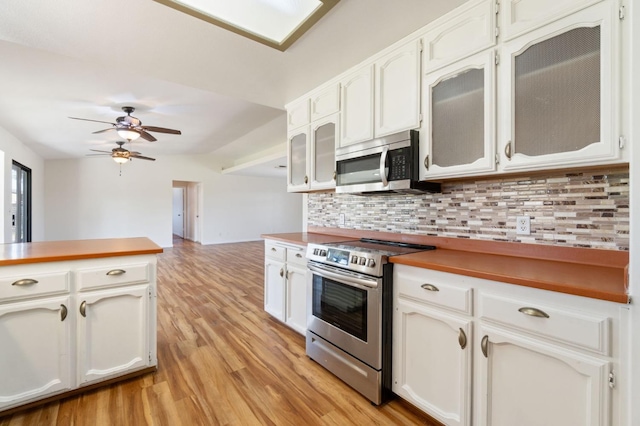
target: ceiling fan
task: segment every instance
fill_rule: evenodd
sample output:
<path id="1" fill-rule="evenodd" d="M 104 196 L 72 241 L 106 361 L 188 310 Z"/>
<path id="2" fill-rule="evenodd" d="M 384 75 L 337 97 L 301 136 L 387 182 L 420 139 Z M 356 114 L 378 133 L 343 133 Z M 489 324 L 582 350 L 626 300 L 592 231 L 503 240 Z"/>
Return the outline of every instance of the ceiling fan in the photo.
<path id="1" fill-rule="evenodd" d="M 116 163 L 123 164 L 133 159 L 140 159 L 144 160 L 155 161 L 155 159 L 150 157 L 142 156 L 140 152 L 130 151 L 122 147 L 126 143 L 122 141 L 116 141 L 119 147 L 114 148 L 110 151 L 105 151 L 101 150 L 89 149 L 92 151 L 100 153 L 101 154 L 86 154 L 89 156 L 110 155 Z"/>
<path id="2" fill-rule="evenodd" d="M 172 129 L 152 126 L 143 126 L 141 121 L 137 118 L 130 115 L 135 111 L 135 108 L 130 106 L 125 106 L 121 109 L 128 115 L 115 118 L 117 122 L 113 123 L 104 121 L 72 117 L 68 118 L 79 120 L 96 122 L 109 124 L 114 127 L 93 132 L 93 134 L 96 134 L 114 130 L 123 138 L 132 141 L 140 137 L 148 141 L 153 142 L 158 140 L 148 132 L 154 132 L 181 135 L 181 131 Z"/>

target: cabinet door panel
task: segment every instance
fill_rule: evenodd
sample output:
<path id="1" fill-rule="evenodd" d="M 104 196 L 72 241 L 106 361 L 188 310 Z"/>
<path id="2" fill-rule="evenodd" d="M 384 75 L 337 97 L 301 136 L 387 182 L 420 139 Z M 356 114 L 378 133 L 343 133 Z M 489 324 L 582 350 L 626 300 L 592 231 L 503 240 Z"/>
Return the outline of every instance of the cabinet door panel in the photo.
<path id="1" fill-rule="evenodd" d="M 309 103 L 309 99 L 304 99 L 304 100 L 288 106 L 287 111 L 287 129 L 294 129 L 301 126 L 309 124 L 310 116 Z"/>
<path id="2" fill-rule="evenodd" d="M 310 121 L 312 122 L 332 114 L 339 112 L 340 106 L 340 89 L 338 83 L 311 95 L 310 101 L 311 115 Z"/>
<path id="3" fill-rule="evenodd" d="M 288 178 L 288 192 L 303 191 L 309 188 L 309 180 L 308 171 L 309 157 L 308 148 L 309 128 L 307 126 L 290 133 L 288 137 L 288 166 L 287 170 Z"/>
<path id="4" fill-rule="evenodd" d="M 364 68 L 346 77 L 341 83 L 341 114 L 339 146 L 342 147 L 373 138 L 374 90 L 373 65 Z"/>
<path id="5" fill-rule="evenodd" d="M 376 63 L 375 74 L 376 85 L 375 100 L 375 138 L 405 130 L 418 128 L 420 121 L 420 41 L 414 41 L 397 49 Z"/>
<path id="6" fill-rule="evenodd" d="M 495 75 L 494 52 L 491 50 L 463 60 L 428 75 L 425 80 L 424 104 L 426 119 L 421 130 L 422 179 L 429 179 L 439 177 L 455 177 L 495 171 Z"/>
<path id="7" fill-rule="evenodd" d="M 307 310 L 307 279 L 306 275 L 307 271 L 305 267 L 300 267 L 288 264 L 287 270 L 286 324 L 304 336 L 306 332 Z"/>
<path id="8" fill-rule="evenodd" d="M 78 307 L 78 360 L 79 384 L 82 385 L 142 368 L 150 364 L 149 339 L 149 285 L 143 285 L 110 290 L 90 292 L 79 296 Z"/>
<path id="9" fill-rule="evenodd" d="M 424 72 L 431 72 L 439 68 L 450 64 L 458 60 L 495 45 L 496 41 L 495 1 L 483 1 L 469 7 L 470 4 L 462 6 L 453 13 L 449 14 L 451 17 L 441 24 L 436 26 L 424 35 Z"/>
<path id="10" fill-rule="evenodd" d="M 285 269 L 285 264 L 282 262 L 274 261 L 270 259 L 265 259 L 265 282 L 264 305 L 264 310 L 282 322 L 285 320 L 284 304 L 285 304 L 285 283 L 284 279 Z"/>
<path id="11" fill-rule="evenodd" d="M 313 123 L 311 127 L 311 154 L 312 158 L 311 165 L 311 176 L 310 189 L 329 189 L 335 187 L 335 154 L 337 138 L 339 134 L 339 117 L 337 113 L 331 116 Z"/>
<path id="12" fill-rule="evenodd" d="M 545 24 L 568 15 L 580 9 L 601 1 L 602 0 L 503 0 L 501 3 L 502 10 L 500 14 L 501 18 L 501 30 L 504 41 L 509 40 L 525 32 L 539 27 Z"/>
<path id="13" fill-rule="evenodd" d="M 566 350 L 539 341 L 522 338 L 508 332 L 488 327 L 482 327 L 480 336 L 488 336 L 487 351 L 488 358 L 480 356 L 480 399 L 481 425 L 508 426 L 514 425 L 531 426 L 543 425 L 548 426 L 584 426 L 609 425 L 610 394 L 607 379 L 610 368 L 608 361 Z"/>
<path id="14" fill-rule="evenodd" d="M 0 371 L 0 409 L 6 408 L 66 390 L 71 388 L 70 365 L 71 342 L 70 338 L 71 322 L 70 311 L 62 322 L 62 310 L 70 308 L 70 297 L 55 298 L 5 305 L 0 307 Z"/>
<path id="15" fill-rule="evenodd" d="M 507 83 L 500 99 L 505 106 L 502 119 L 503 135 L 502 147 L 505 159 L 502 163 L 504 170 L 537 169 L 620 162 L 621 154 L 615 135 L 618 109 L 613 95 L 616 91 L 617 83 L 613 71 L 617 58 L 615 47 L 617 43 L 612 29 L 613 9 L 609 3 L 603 3 L 577 13 L 505 44 L 502 55 L 502 80 Z"/>
<path id="16" fill-rule="evenodd" d="M 405 398 L 432 416 L 448 425 L 470 425 L 471 377 L 471 321 L 460 318 L 407 301 L 398 299 L 394 310 L 393 377 L 392 389 L 397 394 Z M 467 343 L 464 349 L 460 348 L 460 333 L 464 333 Z"/>

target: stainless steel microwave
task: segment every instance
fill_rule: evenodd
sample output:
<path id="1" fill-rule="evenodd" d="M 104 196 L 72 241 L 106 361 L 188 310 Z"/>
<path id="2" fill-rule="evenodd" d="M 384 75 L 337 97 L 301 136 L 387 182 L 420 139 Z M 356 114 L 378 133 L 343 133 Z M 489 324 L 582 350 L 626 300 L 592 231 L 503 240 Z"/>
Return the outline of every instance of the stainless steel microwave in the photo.
<path id="1" fill-rule="evenodd" d="M 409 193 L 440 192 L 440 183 L 424 182 L 419 181 L 419 136 L 417 131 L 409 130 L 360 143 L 346 146 L 336 150 L 336 193 L 370 194 L 375 193 Z"/>

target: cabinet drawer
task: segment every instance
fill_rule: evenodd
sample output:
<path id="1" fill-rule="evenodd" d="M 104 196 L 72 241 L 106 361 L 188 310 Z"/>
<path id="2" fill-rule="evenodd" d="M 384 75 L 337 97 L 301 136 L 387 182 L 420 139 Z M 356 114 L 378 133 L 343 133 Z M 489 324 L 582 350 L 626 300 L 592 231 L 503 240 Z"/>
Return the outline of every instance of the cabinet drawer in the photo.
<path id="1" fill-rule="evenodd" d="M 305 256 L 305 247 L 300 247 L 298 248 L 286 248 L 286 257 L 287 263 L 296 264 L 301 266 L 306 267 L 307 263 L 307 260 Z"/>
<path id="2" fill-rule="evenodd" d="M 425 269 L 410 267 L 402 267 L 396 264 L 396 271 L 394 274 L 394 284 L 398 297 L 402 297 L 450 309 L 467 314 L 472 314 L 472 288 L 453 284 L 456 276 L 444 273 L 429 271 Z"/>
<path id="3" fill-rule="evenodd" d="M 5 277 L 0 278 L 0 302 L 11 300 L 31 298 L 46 295 L 68 293 L 70 290 L 70 272 L 66 271 L 43 273 L 31 273 L 23 267 L 19 267 L 19 269 L 12 271 L 7 271 L 11 274 L 8 277 L 5 270 L 3 274 Z"/>
<path id="4" fill-rule="evenodd" d="M 479 298 L 479 315 L 481 319 L 518 329 L 572 346 L 589 350 L 608 356 L 610 351 L 609 342 L 610 318 L 600 314 L 576 312 L 562 307 L 553 307 L 533 301 L 512 299 L 489 294 L 481 294 Z"/>
<path id="5" fill-rule="evenodd" d="M 76 273 L 76 278 L 78 290 L 89 290 L 99 288 L 112 287 L 147 282 L 150 280 L 149 263 L 131 264 L 115 264 L 99 268 L 83 269 L 79 269 Z"/>
<path id="6" fill-rule="evenodd" d="M 271 259 L 278 260 L 284 262 L 286 258 L 286 250 L 283 246 L 276 244 L 272 241 L 265 240 L 265 256 Z"/>

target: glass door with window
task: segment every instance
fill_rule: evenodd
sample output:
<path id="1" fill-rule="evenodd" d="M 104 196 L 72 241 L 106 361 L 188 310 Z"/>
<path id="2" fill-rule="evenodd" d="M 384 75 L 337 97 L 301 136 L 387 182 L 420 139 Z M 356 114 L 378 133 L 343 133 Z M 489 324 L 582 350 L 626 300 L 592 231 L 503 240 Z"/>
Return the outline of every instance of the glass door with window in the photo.
<path id="1" fill-rule="evenodd" d="M 31 242 L 31 169 L 13 160 L 12 169 L 12 190 L 11 213 L 11 242 Z"/>

